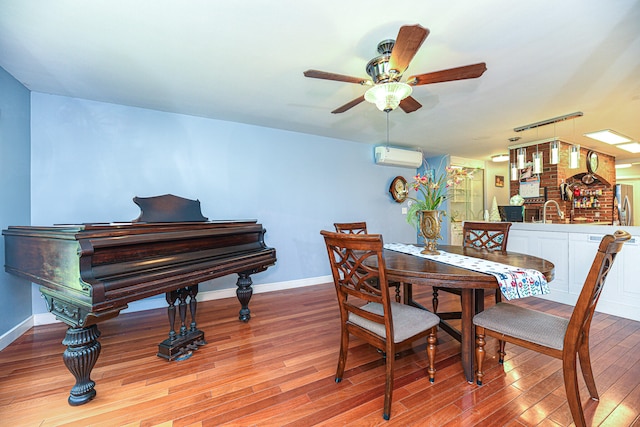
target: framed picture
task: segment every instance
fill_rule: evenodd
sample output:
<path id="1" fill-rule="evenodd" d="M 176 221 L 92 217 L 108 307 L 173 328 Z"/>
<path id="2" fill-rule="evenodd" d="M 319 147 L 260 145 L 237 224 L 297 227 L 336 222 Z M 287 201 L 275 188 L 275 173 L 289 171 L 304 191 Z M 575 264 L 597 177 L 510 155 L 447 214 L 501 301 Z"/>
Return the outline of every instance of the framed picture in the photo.
<path id="1" fill-rule="evenodd" d="M 495 186 L 498 187 L 504 187 L 504 176 L 495 175 Z"/>

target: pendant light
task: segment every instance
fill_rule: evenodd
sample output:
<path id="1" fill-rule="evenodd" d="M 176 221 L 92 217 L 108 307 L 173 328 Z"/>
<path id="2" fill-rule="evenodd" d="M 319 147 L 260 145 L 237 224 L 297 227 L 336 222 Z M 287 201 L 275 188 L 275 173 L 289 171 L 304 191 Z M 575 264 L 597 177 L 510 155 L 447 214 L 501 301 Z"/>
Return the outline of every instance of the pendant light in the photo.
<path id="1" fill-rule="evenodd" d="M 514 149 L 509 148 L 510 164 L 510 177 L 511 181 L 515 181 L 519 180 L 519 172 L 516 160 L 517 155 L 517 151 L 514 147 Z M 514 143 L 520 139 L 522 138 L 518 137 L 512 137 L 510 138 L 509 139 L 510 143 Z M 511 160 L 511 156 L 512 152 L 514 156 L 513 160 Z"/>
<path id="2" fill-rule="evenodd" d="M 579 168 L 580 154 L 580 146 L 578 145 L 571 145 L 570 147 L 569 158 L 569 168 L 571 169 L 575 169 Z"/>
<path id="3" fill-rule="evenodd" d="M 510 177 L 511 181 L 517 181 L 519 177 L 519 170 L 518 170 L 516 162 L 511 162 L 510 165 Z M 516 151 L 514 150 L 513 150 L 514 152 Z"/>
<path id="4" fill-rule="evenodd" d="M 526 148 L 522 147 L 517 149 L 517 168 L 519 169 L 523 169 L 525 168 L 526 160 Z"/>
<path id="5" fill-rule="evenodd" d="M 559 141 L 555 139 L 550 143 L 550 164 L 555 165 L 559 163 Z"/>
<path id="6" fill-rule="evenodd" d="M 535 174 L 541 174 L 542 172 L 542 153 L 538 151 L 537 145 L 536 147 L 536 152 L 533 153 L 532 158 L 533 164 L 532 173 Z"/>

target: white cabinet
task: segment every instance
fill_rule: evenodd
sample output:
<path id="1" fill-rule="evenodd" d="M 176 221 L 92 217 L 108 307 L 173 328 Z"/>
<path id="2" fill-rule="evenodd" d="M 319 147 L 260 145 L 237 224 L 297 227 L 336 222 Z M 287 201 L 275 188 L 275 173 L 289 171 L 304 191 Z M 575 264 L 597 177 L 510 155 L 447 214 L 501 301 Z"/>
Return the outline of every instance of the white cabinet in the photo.
<path id="1" fill-rule="evenodd" d="M 569 254 L 568 233 L 539 232 L 533 233 L 527 231 L 515 230 L 512 228 L 509 233 L 507 250 L 536 256 L 551 261 L 555 267 L 555 271 L 554 280 L 548 284 L 552 293 L 559 293 L 567 294 L 569 287 L 569 279 L 568 260 Z M 553 299 L 552 295 L 549 299 Z"/>
<path id="2" fill-rule="evenodd" d="M 617 255 L 612 268 L 608 275 L 596 310 L 640 321 L 640 282 L 638 278 L 640 274 L 640 236 L 636 235 L 624 244 L 621 252 Z M 577 296 L 581 290 L 603 235 L 604 234 L 571 234 L 570 239 L 570 250 L 571 256 L 570 263 L 573 267 L 570 271 L 570 293 Z"/>
<path id="3" fill-rule="evenodd" d="M 640 227 L 605 227 L 570 225 L 540 224 L 530 224 L 514 223 L 510 230 L 507 250 L 537 256 L 553 262 L 555 266 L 555 278 L 550 284 L 551 293 L 543 298 L 568 304 L 575 305 L 602 238 L 606 234 L 612 234 L 618 228 L 627 229 L 632 235 L 632 239 L 625 243 L 608 275 L 596 311 L 640 321 Z"/>

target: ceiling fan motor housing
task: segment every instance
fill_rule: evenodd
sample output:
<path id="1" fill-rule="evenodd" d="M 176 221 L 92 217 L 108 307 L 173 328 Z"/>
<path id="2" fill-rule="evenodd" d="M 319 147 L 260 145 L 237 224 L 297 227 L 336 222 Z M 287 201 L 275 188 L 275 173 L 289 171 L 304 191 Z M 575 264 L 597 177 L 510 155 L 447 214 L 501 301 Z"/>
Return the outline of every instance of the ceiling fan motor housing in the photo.
<path id="1" fill-rule="evenodd" d="M 381 55 L 374 58 L 367 63 L 366 70 L 367 74 L 372 78 L 374 84 L 396 81 L 400 78 L 399 74 L 395 73 L 390 70 L 389 62 L 392 50 L 395 45 L 395 40 L 391 39 L 382 40 L 378 45 L 377 50 Z"/>

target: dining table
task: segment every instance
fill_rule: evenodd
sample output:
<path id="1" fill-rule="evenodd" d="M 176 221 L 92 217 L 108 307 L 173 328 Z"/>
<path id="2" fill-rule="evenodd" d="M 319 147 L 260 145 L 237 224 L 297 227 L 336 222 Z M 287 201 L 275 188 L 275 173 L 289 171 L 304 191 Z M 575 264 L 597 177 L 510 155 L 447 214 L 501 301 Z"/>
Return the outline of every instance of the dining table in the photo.
<path id="1" fill-rule="evenodd" d="M 384 254 L 387 278 L 391 282 L 398 282 L 403 285 L 403 303 L 424 309 L 427 309 L 413 298 L 413 286 L 436 286 L 442 288 L 457 288 L 461 295 L 461 308 L 460 331 L 456 330 L 444 320 L 441 320 L 441 327 L 461 343 L 461 360 L 466 380 L 472 384 L 475 375 L 474 364 L 475 329 L 473 325 L 473 316 L 484 309 L 484 289 L 499 289 L 498 280 L 494 275 L 471 270 L 406 253 L 385 249 Z M 536 270 L 543 274 L 548 283 L 553 280 L 555 267 L 552 262 L 535 256 L 507 251 L 503 252 L 449 245 L 438 245 L 438 249 L 450 253 L 482 259 L 525 269 Z"/>

